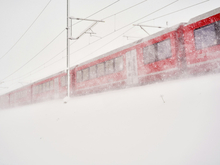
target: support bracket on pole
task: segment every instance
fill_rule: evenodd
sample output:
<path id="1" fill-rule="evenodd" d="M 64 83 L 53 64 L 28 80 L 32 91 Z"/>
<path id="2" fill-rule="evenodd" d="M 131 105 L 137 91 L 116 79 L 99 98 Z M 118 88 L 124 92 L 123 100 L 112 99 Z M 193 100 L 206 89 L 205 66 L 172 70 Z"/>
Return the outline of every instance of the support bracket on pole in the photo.
<path id="1" fill-rule="evenodd" d="M 71 36 L 69 39 L 72 40 L 76 40 L 80 38 L 83 34 L 95 34 L 92 30 L 91 28 L 95 26 L 98 22 L 105 22 L 101 20 L 86 19 L 82 18 L 69 17 L 70 20 L 71 18 L 71 34 L 72 34 L 72 20 L 74 19 L 75 20 L 90 21 L 94 22 L 94 23 L 84 30 L 78 37 L 74 38 L 73 39 L 72 35 Z M 92 32 L 87 32 L 90 30 Z"/>
<path id="2" fill-rule="evenodd" d="M 147 30 L 142 27 L 146 27 L 157 28 L 165 28 L 167 27 L 155 26 L 147 25 L 133 24 L 133 26 L 138 26 L 143 30 L 149 35 L 151 35 L 146 31 Z"/>

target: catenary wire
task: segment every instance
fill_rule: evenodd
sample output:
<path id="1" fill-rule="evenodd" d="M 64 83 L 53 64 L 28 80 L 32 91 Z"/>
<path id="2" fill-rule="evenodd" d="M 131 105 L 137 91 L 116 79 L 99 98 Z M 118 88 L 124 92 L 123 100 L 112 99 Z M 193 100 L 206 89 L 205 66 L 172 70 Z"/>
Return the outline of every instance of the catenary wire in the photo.
<path id="1" fill-rule="evenodd" d="M 11 48 L 2 56 L 1 55 L 0 60 L 6 56 L 17 44 L 25 35 L 34 24 L 42 14 L 51 2 L 53 0 L 50 0 L 39 14 L 36 18 L 26 30 L 21 36 L 15 43 L 16 44 L 13 44 Z"/>
<path id="2" fill-rule="evenodd" d="M 121 30 L 122 29 L 123 29 L 131 24 L 132 24 L 144 18 L 157 12 L 173 4 L 174 3 L 175 3 L 179 0 L 176 0 L 172 2 L 167 5 L 166 5 L 161 8 L 160 8 L 157 10 L 153 12 L 142 17 L 135 21 L 133 21 L 133 22 L 126 25 L 120 28 L 115 31 L 108 34 L 103 37 L 102 38 L 102 39 L 116 32 L 117 31 Z M 75 53 L 94 43 L 98 41 L 100 40 L 98 40 L 96 41 L 95 41 L 91 43 L 90 44 L 83 47 L 70 54 L 71 56 L 74 52 Z M 3 80 L 9 77 L 13 74 L 15 73 L 13 72 L 12 74 L 3 79 Z M 26 62 L 26 64 L 21 67 L 23 67 L 27 64 Z M 19 69 L 21 69 L 20 67 Z"/>
<path id="3" fill-rule="evenodd" d="M 158 17 L 148 20 L 145 21 L 140 23 L 140 24 L 148 22 L 159 18 L 165 17 L 165 16 L 173 14 L 186 9 L 199 5 L 208 1 L 210 0 L 206 0 L 204 1 L 203 1 L 199 3 L 186 7 L 172 12 L 168 13 Z"/>
<path id="4" fill-rule="evenodd" d="M 23 65 L 16 70 L 12 73 L 1 80 L 2 81 L 3 81 L 14 74 L 21 69 L 36 57 L 43 51 L 52 43 L 53 43 L 53 41 L 54 41 L 67 29 L 63 29 L 53 40 L 52 38 L 52 41 L 51 41 L 42 49 L 35 55 Z M 109 5 L 94 13 L 87 17 L 88 18 L 98 13 L 99 12 L 100 12 L 105 9 L 116 3 L 120 1 L 121 0 L 118 0 L 113 3 Z"/>
<path id="5" fill-rule="evenodd" d="M 103 20 L 113 16 L 117 14 L 119 14 L 136 6 L 141 4 L 142 3 L 146 2 L 148 0 L 145 0 L 141 2 L 127 8 L 114 14 L 104 18 L 105 19 L 101 19 Z M 121 0 L 117 0 L 119 1 L 116 1 L 107 6 L 92 14 L 85 18 L 88 18 L 100 12 L 116 3 L 120 1 Z M 61 31 L 52 41 L 53 41 L 65 31 L 65 29 Z M 61 53 L 59 53 L 56 55 L 46 62 L 46 63 L 53 59 Z M 82 21 L 80 21 L 72 25 L 73 26 L 80 22 Z M 49 42 L 51 43 L 47 44 L 48 47 L 52 42 Z M 62 51 L 61 51 L 62 53 L 65 49 L 66 51 L 66 48 Z M 13 81 L 11 80 L 6 80 L 9 81 Z M 71 45 L 74 44 L 73 42 Z M 41 64 L 40 68 L 42 66 Z M 21 77 L 23 77 L 22 75 Z M 4 79 L 6 79 L 5 77 Z M 17 77 L 16 79 L 18 79 Z M 13 80 L 15 80 L 14 78 Z"/>
<path id="6" fill-rule="evenodd" d="M 110 41 L 99 48 L 85 56 L 77 61 L 76 62 L 76 63 L 85 58 L 89 56 L 97 51 L 101 49 L 107 45 L 114 41 L 129 31 L 135 27 L 132 27 L 130 28 L 126 31 L 115 38 L 111 40 Z"/>
<path id="7" fill-rule="evenodd" d="M 101 20 L 103 20 L 107 19 L 111 17 L 119 14 L 130 9 L 143 3 L 149 0 L 145 0 L 143 1 L 142 1 L 134 5 L 129 7 L 114 14 L 106 17 Z"/>
<path id="8" fill-rule="evenodd" d="M 179 0 L 177 0 L 173 1 L 174 2 L 167 4 L 169 5 L 166 5 L 159 9 L 155 11 L 140 18 L 122 27 L 108 34 L 103 37 L 102 38 L 102 39 L 116 32 L 117 31 L 121 30 L 130 25 L 142 19 L 155 13 L 165 8 L 166 7 L 167 7 L 173 4 L 174 3 L 175 3 Z M 90 45 L 99 41 L 100 40 L 97 40 L 93 42 L 88 45 L 85 46 L 69 54 L 71 55 L 81 50 Z"/>
<path id="9" fill-rule="evenodd" d="M 207 0 L 202 2 L 186 7 L 187 8 L 183 8 L 179 10 L 169 13 L 159 17 L 153 18 L 155 19 L 163 17 L 167 15 L 169 15 L 177 12 L 180 11 L 187 9 L 191 7 L 196 6 L 202 3 L 204 3 L 210 0 Z M 64 58 L 60 59 L 53 63 L 49 65 L 49 66 L 63 59 Z M 115 14 L 112 15 L 107 17 L 103 19 L 103 20 L 115 15 Z M 118 14 L 122 12 L 126 10 L 122 10 L 121 12 L 115 13 Z M 35 71 L 37 69 L 41 67 L 42 65 L 40 66 L 34 70 Z M 51 60 L 48 60 L 47 62 L 43 64 L 44 65 Z M 131 8 L 130 6 L 128 9 L 127 7 L 127 10 Z M 144 22 L 150 21 L 151 20 L 148 20 Z M 138 4 L 134 5 L 134 6 L 138 6 L 136 5 Z M 29 72 L 28 74 L 25 75 L 27 75 L 30 74 Z M 142 3 L 145 1 L 140 2 Z M 66 48 L 62 51 L 63 52 Z M 86 48 L 88 46 L 87 44 Z M 100 50 L 102 48 L 101 46 Z M 43 70 L 45 68 L 44 66 Z M 30 73 L 34 72 L 32 70 L 32 72 Z M 91 42 L 90 45 L 92 44 Z M 83 48 L 85 48 L 84 46 Z M 78 49 L 77 51 L 79 51 Z M 75 53 L 74 51 L 73 53 Z M 84 56 L 83 58 L 85 58 Z M 140 3 L 139 2 L 139 4 L 140 4 Z M 165 7 L 166 7 L 166 6 L 165 5 Z M 164 7 L 163 6 L 163 8 L 164 8 Z M 162 8 L 161 7 L 161 9 L 162 9 Z M 159 10 L 160 10 L 160 9 L 159 8 Z M 157 11 L 158 11 L 158 10 L 157 9 Z M 93 13 L 93 15 L 94 15 L 94 14 Z M 142 18 L 143 18 L 143 17 L 142 16 Z M 153 20 L 153 19 L 152 18 L 152 20 Z M 136 22 L 136 21 L 135 20 L 135 22 Z M 111 34 L 112 34 L 112 33 L 111 32 Z M 105 37 L 106 37 L 106 36 L 105 35 Z M 103 38 L 104 38 L 104 37 L 103 36 Z M 80 50 L 81 50 L 81 49 L 80 48 Z M 97 50 L 96 49 L 96 51 L 97 51 Z M 93 51 L 93 53 L 94 53 L 94 52 Z M 60 54 L 60 53 L 59 52 L 59 54 Z M 92 54 L 92 53 L 91 52 L 91 54 Z M 89 53 L 89 55 L 90 55 L 90 54 Z M 56 56 L 57 56 L 57 55 L 56 54 Z M 88 56 L 88 55 L 87 54 L 87 56 Z M 52 57 L 52 59 L 53 59 L 53 58 Z M 80 60 L 81 60 L 81 59 L 80 58 Z M 37 70 L 37 72 L 38 72 L 38 71 Z"/>

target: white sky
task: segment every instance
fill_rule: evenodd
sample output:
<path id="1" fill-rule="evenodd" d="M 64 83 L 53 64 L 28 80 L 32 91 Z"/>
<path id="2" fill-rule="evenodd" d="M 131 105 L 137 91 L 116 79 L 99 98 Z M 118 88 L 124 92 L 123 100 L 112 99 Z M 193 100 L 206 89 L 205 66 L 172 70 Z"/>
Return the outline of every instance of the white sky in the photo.
<path id="1" fill-rule="evenodd" d="M 59 71 L 66 69 L 66 51 L 60 52 L 66 48 L 66 18 L 66 1 L 62 0 L 18 0 L 0 0 L 0 18 L 1 22 L 0 31 L 0 43 L 1 47 L 0 52 L 0 94 L 8 92 L 14 89 L 48 76 Z M 206 1 L 204 0 L 154 0 L 147 0 L 147 1 L 129 10 L 106 19 L 104 23 L 97 24 L 93 29 L 97 37 L 91 37 L 87 34 L 81 38 L 71 46 L 71 66 L 75 65 L 86 60 L 99 55 L 136 40 L 140 37 L 147 37 L 146 33 L 138 27 L 133 27 L 132 23 L 140 23 L 189 6 Z M 219 0 L 210 0 L 204 3 L 170 15 L 144 23 L 142 24 L 151 25 L 165 26 L 168 21 L 168 27 L 182 22 L 187 22 L 191 18 L 216 8 L 220 6 Z M 118 0 L 110 0 L 106 1 L 100 0 L 90 0 L 78 1 L 70 0 L 70 16 L 84 18 L 117 1 Z M 89 18 L 99 20 L 116 13 L 131 6 L 143 1 L 144 0 L 121 0 L 110 7 Z M 91 23 L 85 22 L 81 22 L 73 27 L 73 37 L 75 37 L 83 30 L 88 27 Z M 26 31 L 44 8 L 48 2 L 50 2 L 45 10 L 27 32 Z M 36 55 L 36 57 L 24 67 L 12 75 L 10 75 Z M 161 29 L 146 28 L 147 31 L 152 34 Z M 47 46 L 61 31 L 65 31 L 48 46 Z M 107 37 L 101 39 L 98 37 L 103 37 L 110 33 L 113 33 Z M 163 7 L 173 2 L 176 2 L 165 8 Z M 47 63 L 45 63 L 56 55 L 54 59 Z M 122 36 L 131 36 L 135 38 L 127 38 Z M 161 8 L 162 9 L 152 14 L 151 13 Z M 128 24 L 128 26 L 120 30 L 119 29 Z M 118 38 L 108 44 L 106 44 L 115 38 Z M 139 19 L 147 15 L 148 16 L 140 20 Z M 25 32 L 25 34 L 19 41 L 19 39 Z M 43 63 L 47 64 L 39 68 Z M 17 45 L 13 46 L 17 41 Z M 80 51 L 76 51 L 83 47 Z M 7 80 L 3 78 L 8 77 Z"/>

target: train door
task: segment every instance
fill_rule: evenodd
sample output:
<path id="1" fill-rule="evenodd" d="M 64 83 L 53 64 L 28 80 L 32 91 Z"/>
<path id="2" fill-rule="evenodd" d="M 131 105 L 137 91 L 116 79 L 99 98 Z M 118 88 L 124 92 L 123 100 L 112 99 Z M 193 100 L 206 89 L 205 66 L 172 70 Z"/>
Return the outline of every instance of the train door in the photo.
<path id="1" fill-rule="evenodd" d="M 59 78 L 58 77 L 54 79 L 54 89 L 55 97 L 58 98 L 59 96 Z"/>
<path id="2" fill-rule="evenodd" d="M 133 50 L 126 53 L 126 58 L 127 74 L 127 81 L 128 85 L 134 85 L 138 83 L 137 72 L 137 57 L 136 57 L 137 55 L 136 50 Z"/>

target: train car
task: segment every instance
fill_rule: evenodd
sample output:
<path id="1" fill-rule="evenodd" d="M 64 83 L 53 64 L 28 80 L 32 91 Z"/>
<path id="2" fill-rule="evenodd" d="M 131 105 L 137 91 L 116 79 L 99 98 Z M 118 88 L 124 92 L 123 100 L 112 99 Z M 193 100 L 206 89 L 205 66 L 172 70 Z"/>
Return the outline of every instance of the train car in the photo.
<path id="1" fill-rule="evenodd" d="M 65 87 L 65 76 L 64 78 L 65 73 L 64 72 L 60 72 L 58 73 L 40 80 L 36 82 L 32 85 L 33 91 L 32 98 L 33 102 L 38 102 L 47 100 L 51 99 L 60 98 L 60 96 L 62 92 L 61 90 L 64 85 Z"/>
<path id="2" fill-rule="evenodd" d="M 32 98 L 33 102 L 38 102 L 52 99 L 65 98 L 63 97 L 67 96 L 67 73 L 62 71 L 53 75 L 40 80 L 36 82 L 32 85 L 33 92 L 32 94 Z M 75 67 L 72 67 L 70 70 L 70 82 L 71 86 L 70 87 L 71 95 L 73 95 L 74 81 L 74 71 Z"/>
<path id="3" fill-rule="evenodd" d="M 32 101 L 32 87 L 31 85 L 27 85 L 27 86 L 20 88 L 9 93 L 11 94 L 9 94 L 10 100 L 10 107 L 14 107 L 23 105 L 30 104 Z"/>
<path id="4" fill-rule="evenodd" d="M 0 109 L 5 109 L 10 107 L 10 97 L 8 96 L 10 96 L 8 92 L 7 94 L 1 95 L 0 98 Z"/>
<path id="5" fill-rule="evenodd" d="M 95 92 L 104 90 L 108 90 L 114 88 L 133 86 L 152 82 L 166 79 L 176 77 L 180 74 L 181 69 L 185 66 L 184 56 L 184 52 L 182 44 L 183 40 L 182 33 L 183 24 L 180 24 L 173 27 L 164 30 L 160 32 L 130 44 L 122 47 L 91 60 L 79 65 L 76 69 L 75 75 L 76 73 L 75 90 L 76 94 L 82 94 Z"/>
<path id="6" fill-rule="evenodd" d="M 192 75 L 203 74 L 203 73 L 219 71 L 220 69 L 220 8 L 216 9 L 191 19 L 188 23 L 184 28 L 184 41 L 186 56 L 187 65 L 188 73 Z"/>
<path id="7" fill-rule="evenodd" d="M 125 51 L 120 49 L 119 49 L 112 51 L 103 55 L 86 62 L 81 64 L 76 67 L 74 71 L 74 75 L 76 76 L 74 83 L 74 91 L 75 95 L 90 93 L 97 92 L 105 90 L 109 90 L 109 89 L 122 87 L 126 85 L 126 74 Z"/>
<path id="8" fill-rule="evenodd" d="M 146 84 L 163 80 L 177 78 L 186 74 L 195 75 L 211 72 L 220 71 L 220 7 L 214 10 L 191 19 L 188 23 L 182 23 L 172 27 L 167 28 L 157 33 L 119 48 L 73 67 L 70 70 L 70 86 L 71 96 L 97 92 L 118 88 L 122 88 Z M 67 95 L 67 72 L 60 72 L 29 85 L 16 90 L 4 95 L 0 96 L 0 109 L 37 102 L 50 99 L 63 98 Z"/>
<path id="9" fill-rule="evenodd" d="M 150 83 L 157 81 L 163 81 L 163 80 L 176 78 L 180 76 L 184 70 L 186 66 L 185 59 L 185 54 L 183 44 L 183 27 L 184 23 L 182 23 L 163 30 L 157 33 L 143 39 L 138 42 L 142 43 L 136 46 L 137 62 L 137 76 L 139 84 L 143 84 Z"/>

